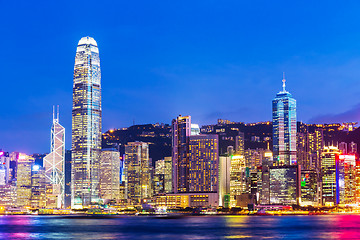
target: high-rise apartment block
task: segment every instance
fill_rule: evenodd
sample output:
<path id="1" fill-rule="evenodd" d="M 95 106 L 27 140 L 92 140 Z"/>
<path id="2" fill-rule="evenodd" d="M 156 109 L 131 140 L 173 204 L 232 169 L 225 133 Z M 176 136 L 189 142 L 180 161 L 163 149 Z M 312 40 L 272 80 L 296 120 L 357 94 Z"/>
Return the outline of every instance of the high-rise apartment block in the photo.
<path id="1" fill-rule="evenodd" d="M 80 208 L 88 206 L 99 201 L 99 173 L 100 163 L 101 141 L 101 77 L 99 51 L 96 41 L 90 37 L 82 37 L 78 44 L 76 53 L 74 71 L 73 94 L 72 123 L 72 208 Z"/>

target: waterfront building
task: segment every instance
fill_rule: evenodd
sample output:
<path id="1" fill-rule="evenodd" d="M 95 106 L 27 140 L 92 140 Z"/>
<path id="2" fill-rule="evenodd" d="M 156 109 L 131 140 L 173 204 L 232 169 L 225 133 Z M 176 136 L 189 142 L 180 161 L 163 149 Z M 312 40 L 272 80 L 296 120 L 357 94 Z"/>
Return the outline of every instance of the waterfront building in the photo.
<path id="1" fill-rule="evenodd" d="M 358 155 L 356 158 L 356 164 L 355 169 L 356 173 L 355 178 L 355 190 L 356 188 L 355 197 L 355 201 L 358 205 L 360 202 L 360 161 Z"/>
<path id="2" fill-rule="evenodd" d="M 171 193 L 172 191 L 172 164 L 171 157 L 166 157 L 163 159 L 161 159 L 155 162 L 154 184 L 154 194 L 163 193 Z"/>
<path id="3" fill-rule="evenodd" d="M 205 135 L 194 135 L 190 136 L 189 141 L 189 174 L 188 178 L 189 192 L 217 192 L 218 188 L 218 147 L 218 135 L 214 134 L 210 135 Z"/>
<path id="4" fill-rule="evenodd" d="M 17 204 L 17 188 L 15 184 L 11 183 L 4 185 L 0 185 L 0 206 L 2 206 L 6 208 L 10 208 L 16 206 Z"/>
<path id="5" fill-rule="evenodd" d="M 120 198 L 120 153 L 115 149 L 103 149 L 101 153 L 100 168 L 100 198 L 106 203 L 112 200 L 117 202 Z"/>
<path id="6" fill-rule="evenodd" d="M 33 164 L 31 170 L 31 204 L 30 202 L 31 207 L 35 208 L 39 208 L 50 207 L 46 205 L 46 181 L 45 176 L 46 174 L 44 168 L 39 165 Z M 50 206 L 55 208 L 58 206 L 54 205 L 56 206 Z"/>
<path id="7" fill-rule="evenodd" d="M 248 192 L 247 175 L 248 172 L 246 168 L 246 164 L 245 157 L 242 155 L 231 155 L 230 177 L 230 207 L 236 207 L 237 205 L 237 199 L 240 195 L 249 193 Z"/>
<path id="8" fill-rule="evenodd" d="M 287 165 L 296 164 L 296 134 L 297 130 L 296 113 L 296 101 L 289 92 L 285 90 L 285 76 L 282 81 L 283 81 L 283 90 L 278 93 L 272 102 L 273 128 L 273 146 L 274 162 L 279 166 L 283 165 Z"/>
<path id="9" fill-rule="evenodd" d="M 322 204 L 326 206 L 332 206 L 340 204 L 352 204 L 356 203 L 357 199 L 357 181 L 358 167 L 356 166 L 357 162 L 357 158 L 356 154 L 342 154 L 338 147 L 333 146 L 324 147 L 324 149 L 322 156 Z"/>
<path id="10" fill-rule="evenodd" d="M 191 116 L 184 116 L 184 117 L 180 115 L 175 119 L 172 120 L 172 150 L 173 172 L 173 193 L 184 192 L 189 192 L 189 183 L 188 179 L 189 175 L 189 138 L 191 134 Z"/>
<path id="11" fill-rule="evenodd" d="M 167 193 L 171 193 L 173 188 L 172 187 L 172 157 L 165 157 L 164 160 L 164 166 L 165 168 L 163 172 L 164 172 L 164 192 Z"/>
<path id="12" fill-rule="evenodd" d="M 268 148 L 264 151 L 262 161 L 262 166 L 258 167 L 258 171 L 257 192 L 258 193 L 257 198 L 257 203 L 264 205 L 270 204 L 270 170 L 269 170 L 273 165 L 273 155 L 268 145 Z"/>
<path id="13" fill-rule="evenodd" d="M 101 77 L 99 51 L 96 41 L 90 37 L 83 37 L 78 43 L 76 53 L 74 71 L 73 94 L 72 123 L 72 208 L 80 208 L 89 206 L 99 201 L 99 173 L 101 145 L 101 82 Z"/>
<path id="14" fill-rule="evenodd" d="M 18 153 L 17 166 L 16 176 L 17 196 L 17 204 L 15 204 L 19 207 L 30 206 L 31 201 L 32 185 L 32 181 L 31 177 L 32 171 L 32 167 L 34 162 L 33 158 L 25 154 L 20 153 L 19 155 Z"/>
<path id="15" fill-rule="evenodd" d="M 219 159 L 219 179 L 218 184 L 219 202 L 219 206 L 221 206 L 227 208 L 230 206 L 230 175 L 231 157 L 229 156 L 220 156 Z"/>
<path id="16" fill-rule="evenodd" d="M 143 203 L 143 200 L 152 197 L 151 171 L 150 173 L 151 166 L 149 156 L 149 144 L 142 142 L 129 142 L 125 147 L 125 192 L 126 196 L 125 197 L 131 204 L 135 205 Z"/>
<path id="17" fill-rule="evenodd" d="M 296 165 L 284 165 L 282 166 L 275 166 L 269 167 L 270 191 L 270 204 L 299 204 L 300 198 L 300 166 Z"/>
<path id="18" fill-rule="evenodd" d="M 182 207 L 180 208 L 192 207 L 190 208 L 203 207 L 219 207 L 218 203 L 219 197 L 218 193 L 210 192 L 204 193 L 198 192 L 200 193 L 188 193 L 166 194 L 160 194 L 155 196 L 155 206 L 158 208 L 162 207 L 171 208 Z"/>
<path id="19" fill-rule="evenodd" d="M 5 151 L 0 150 L 0 185 L 5 185 L 9 183 L 10 181 L 10 156 L 8 152 L 3 152 Z"/>
<path id="20" fill-rule="evenodd" d="M 339 165 L 344 167 L 343 168 L 339 168 L 340 172 L 339 174 L 340 196 L 340 204 L 355 204 L 356 202 L 356 180 L 357 174 L 356 167 L 357 155 L 355 154 L 342 154 L 340 155 L 339 156 Z M 343 170 L 343 172 L 340 171 Z"/>
<path id="21" fill-rule="evenodd" d="M 71 206 L 71 165 L 72 167 L 71 158 L 71 150 L 66 150 L 65 153 L 65 174 L 64 179 L 65 184 L 64 195 L 64 208 L 70 208 Z"/>
<path id="22" fill-rule="evenodd" d="M 340 173 L 339 164 L 339 158 L 340 152 L 338 148 L 334 146 L 324 147 L 322 154 L 321 160 L 322 178 L 322 205 L 327 206 L 333 206 L 339 204 L 340 199 L 339 171 Z"/>
<path id="23" fill-rule="evenodd" d="M 303 206 L 309 206 L 309 205 L 313 206 L 317 206 L 320 204 L 319 200 L 321 199 L 320 194 L 319 188 L 318 177 L 317 172 L 314 170 L 301 170 L 301 184 L 300 182 L 301 190 L 301 199 L 300 204 Z"/>
<path id="24" fill-rule="evenodd" d="M 47 183 L 50 184 L 53 189 L 53 194 L 58 193 L 56 203 L 57 201 L 57 208 L 61 208 L 64 206 L 65 184 L 65 129 L 59 122 L 59 107 L 55 115 L 55 106 L 53 112 L 53 121 L 51 131 L 51 152 L 44 157 L 43 161 L 43 165 L 45 169 L 45 174 Z"/>

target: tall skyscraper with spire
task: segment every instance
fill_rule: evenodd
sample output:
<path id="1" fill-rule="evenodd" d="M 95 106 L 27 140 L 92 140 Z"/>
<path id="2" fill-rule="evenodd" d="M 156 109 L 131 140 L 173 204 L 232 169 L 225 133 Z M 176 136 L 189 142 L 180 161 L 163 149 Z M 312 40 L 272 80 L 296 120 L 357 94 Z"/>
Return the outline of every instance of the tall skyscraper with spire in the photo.
<path id="1" fill-rule="evenodd" d="M 99 200 L 99 167 L 101 147 L 101 117 L 102 113 L 101 108 L 101 77 L 99 51 L 96 41 L 90 37 L 83 37 L 78 43 L 75 60 L 74 72 L 73 93 L 72 124 L 72 177 L 71 181 L 72 187 L 72 208 L 79 208 L 86 207 Z"/>
<path id="2" fill-rule="evenodd" d="M 57 108 L 57 112 L 55 115 L 55 106 L 53 109 L 53 122 L 51 130 L 51 152 L 44 157 L 44 165 L 45 171 L 46 181 L 52 189 L 52 193 L 55 199 L 57 208 L 60 208 L 64 206 L 64 201 L 65 179 L 65 129 L 59 122 L 59 108 Z"/>
<path id="3" fill-rule="evenodd" d="M 276 97 L 275 97 L 272 102 L 273 128 L 273 157 L 274 165 L 289 165 L 296 164 L 296 135 L 297 131 L 296 112 L 296 101 L 289 92 L 285 90 L 285 74 L 283 77 L 283 90 L 277 93 Z"/>

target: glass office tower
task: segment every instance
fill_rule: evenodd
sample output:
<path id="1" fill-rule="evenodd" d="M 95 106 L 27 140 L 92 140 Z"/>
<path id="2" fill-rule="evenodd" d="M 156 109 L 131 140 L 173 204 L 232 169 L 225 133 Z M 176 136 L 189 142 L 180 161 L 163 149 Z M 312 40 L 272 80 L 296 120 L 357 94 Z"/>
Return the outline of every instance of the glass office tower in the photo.
<path id="1" fill-rule="evenodd" d="M 59 108 L 57 108 L 57 114 L 55 114 L 55 106 L 53 109 L 53 124 L 51 130 L 51 152 L 44 157 L 43 161 L 43 165 L 45 169 L 46 182 L 52 185 L 52 193 L 56 196 L 57 208 L 61 208 L 64 206 L 65 176 L 65 129 L 59 122 Z"/>
<path id="2" fill-rule="evenodd" d="M 275 98 L 272 102 L 273 126 L 273 152 L 274 156 L 273 160 L 275 165 L 289 165 L 296 164 L 296 136 L 297 132 L 296 111 L 296 101 L 289 92 L 285 91 L 285 77 L 283 80 L 283 90 L 278 93 Z"/>
<path id="3" fill-rule="evenodd" d="M 90 37 L 82 37 L 78 44 L 76 53 L 74 71 L 73 94 L 72 125 L 72 208 L 80 208 L 85 207 L 97 202 L 99 199 L 99 168 L 101 145 L 101 85 L 100 83 L 101 77 L 99 53 L 96 41 Z"/>

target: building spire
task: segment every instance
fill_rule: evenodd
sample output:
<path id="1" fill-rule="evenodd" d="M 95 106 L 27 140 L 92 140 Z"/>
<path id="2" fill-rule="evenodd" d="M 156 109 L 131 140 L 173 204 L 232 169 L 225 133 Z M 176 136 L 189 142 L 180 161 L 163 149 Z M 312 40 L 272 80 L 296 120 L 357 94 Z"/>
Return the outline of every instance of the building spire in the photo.
<path id="1" fill-rule="evenodd" d="M 55 105 L 53 105 L 53 122 L 55 118 Z"/>
<path id="2" fill-rule="evenodd" d="M 285 72 L 283 72 L 283 81 L 282 79 L 283 85 L 282 84 L 283 90 L 283 92 L 286 92 L 285 87 L 285 83 L 286 81 L 285 76 Z"/>

